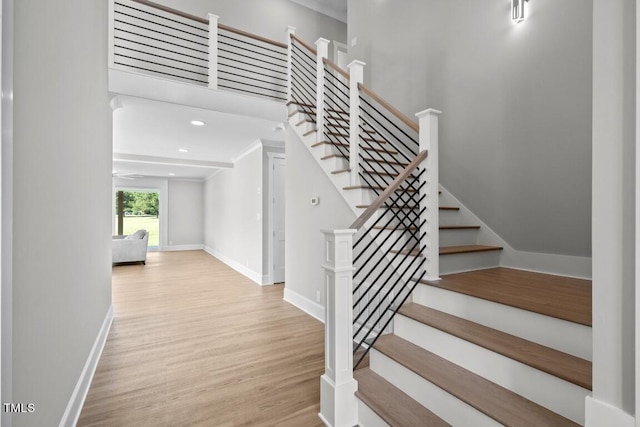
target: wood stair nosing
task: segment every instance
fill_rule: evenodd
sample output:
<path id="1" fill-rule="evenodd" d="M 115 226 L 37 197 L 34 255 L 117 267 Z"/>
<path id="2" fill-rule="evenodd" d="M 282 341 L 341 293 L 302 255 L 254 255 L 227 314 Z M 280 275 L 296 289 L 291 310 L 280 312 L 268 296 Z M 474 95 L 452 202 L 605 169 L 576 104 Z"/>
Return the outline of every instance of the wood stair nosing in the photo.
<path id="1" fill-rule="evenodd" d="M 392 426 L 415 427 L 444 427 L 451 426 L 436 415 L 367 367 L 354 371 L 354 377 L 358 383 L 357 397 L 387 423 Z"/>
<path id="2" fill-rule="evenodd" d="M 496 246 L 480 245 L 459 245 L 457 246 L 448 246 L 440 247 L 439 254 L 442 255 L 449 255 L 482 252 L 499 251 L 504 248 Z M 416 256 L 419 254 L 418 251 L 401 251 L 391 250 L 390 253 L 399 253 L 402 255 Z"/>
<path id="3" fill-rule="evenodd" d="M 336 175 L 346 173 L 350 173 L 351 170 L 349 169 L 341 169 L 339 170 L 331 171 L 331 174 Z"/>
<path id="4" fill-rule="evenodd" d="M 532 367 L 592 391 L 592 363 L 588 361 L 504 332 L 415 303 L 408 303 L 399 309 L 399 313 L 414 320 L 475 344 Z"/>
<path id="5" fill-rule="evenodd" d="M 303 136 L 305 137 L 312 134 L 317 132 L 316 129 L 311 129 L 313 130 L 310 130 L 304 133 Z"/>
<path id="6" fill-rule="evenodd" d="M 577 427 L 578 424 L 496 384 L 424 349 L 392 334 L 380 336 L 373 348 L 416 374 L 498 422 L 508 427 L 538 427 L 542 426 L 567 427 Z"/>
<path id="7" fill-rule="evenodd" d="M 587 280 L 498 267 L 490 269 L 445 275 L 440 280 L 432 282 L 424 279 L 420 282 L 434 287 L 480 299 L 510 306 L 586 326 L 592 327 L 592 296 L 591 281 Z"/>

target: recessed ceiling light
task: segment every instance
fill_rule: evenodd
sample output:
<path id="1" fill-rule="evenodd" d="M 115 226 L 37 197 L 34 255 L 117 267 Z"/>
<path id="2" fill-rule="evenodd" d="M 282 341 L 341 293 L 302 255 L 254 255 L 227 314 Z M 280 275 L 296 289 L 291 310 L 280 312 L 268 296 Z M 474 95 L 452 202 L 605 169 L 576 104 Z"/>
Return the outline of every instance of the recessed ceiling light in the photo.
<path id="1" fill-rule="evenodd" d="M 188 151 L 188 150 L 184 148 L 181 148 L 177 150 L 180 152 L 185 153 L 189 152 Z"/>
<path id="2" fill-rule="evenodd" d="M 167 175 L 171 176 L 175 176 L 175 173 L 170 173 Z"/>
<path id="3" fill-rule="evenodd" d="M 198 120 L 192 120 L 190 123 L 195 126 L 204 126 L 206 123 L 204 121 Z"/>

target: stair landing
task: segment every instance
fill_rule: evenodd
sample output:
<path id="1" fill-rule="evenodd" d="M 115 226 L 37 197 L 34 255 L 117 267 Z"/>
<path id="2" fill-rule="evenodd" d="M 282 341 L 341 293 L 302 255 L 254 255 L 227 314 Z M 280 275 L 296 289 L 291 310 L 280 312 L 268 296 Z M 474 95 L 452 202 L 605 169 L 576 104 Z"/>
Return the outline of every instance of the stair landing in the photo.
<path id="1" fill-rule="evenodd" d="M 499 267 L 483 270 L 445 275 L 438 281 L 421 281 L 428 285 L 488 300 L 561 319 L 588 326 L 592 326 L 591 300 L 591 280 L 578 279 Z"/>

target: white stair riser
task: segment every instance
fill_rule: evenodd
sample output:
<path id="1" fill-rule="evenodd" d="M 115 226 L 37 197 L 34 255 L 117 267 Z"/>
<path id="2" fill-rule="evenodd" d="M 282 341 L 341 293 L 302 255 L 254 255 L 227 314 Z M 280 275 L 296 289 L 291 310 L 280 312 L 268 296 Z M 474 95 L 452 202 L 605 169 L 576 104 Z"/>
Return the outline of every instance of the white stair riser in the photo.
<path id="1" fill-rule="evenodd" d="M 348 190 L 341 190 L 344 198 L 350 206 L 363 205 L 367 205 L 371 203 L 374 199 L 370 190 L 360 189 L 352 189 Z"/>
<path id="2" fill-rule="evenodd" d="M 391 427 L 389 425 L 364 403 L 358 399 L 358 427 Z"/>
<path id="3" fill-rule="evenodd" d="M 324 170 L 328 171 L 330 173 L 331 171 L 347 169 L 349 168 L 348 160 L 342 157 L 334 156 L 333 157 L 323 158 L 320 159 Z M 320 156 L 323 157 L 325 156 Z"/>
<path id="4" fill-rule="evenodd" d="M 448 246 L 467 245 L 473 245 L 477 244 L 478 233 L 478 229 L 446 229 L 440 230 L 439 239 L 439 245 L 442 247 Z"/>
<path id="5" fill-rule="evenodd" d="M 501 427 L 502 425 L 474 408 L 458 399 L 374 349 L 370 354 L 370 368 L 379 375 L 444 420 L 453 426 L 496 427 Z"/>
<path id="6" fill-rule="evenodd" d="M 314 142 L 311 147 L 313 155 L 319 157 L 317 158 L 321 158 L 332 154 L 339 154 L 337 149 L 330 144 L 325 144 L 327 143 L 317 145 L 316 146 Z"/>
<path id="7" fill-rule="evenodd" d="M 591 391 L 536 369 L 494 352 L 401 315 L 397 315 L 394 320 L 394 333 L 400 337 L 409 341 L 493 382 L 582 425 L 584 424 L 584 401 Z"/>
<path id="8" fill-rule="evenodd" d="M 484 251 L 478 252 L 456 254 L 440 255 L 440 275 L 469 271 L 498 267 L 500 264 L 500 259 L 501 251 Z"/>
<path id="9" fill-rule="evenodd" d="M 342 188 L 347 186 L 350 185 L 350 176 L 348 172 L 340 172 L 342 173 L 335 174 L 331 174 L 331 178 L 334 182 L 335 184 L 338 188 Z"/>
<path id="10" fill-rule="evenodd" d="M 460 223 L 459 212 L 454 210 L 439 210 L 439 221 L 440 225 L 461 225 Z"/>
<path id="11" fill-rule="evenodd" d="M 592 347 L 592 333 L 590 327 L 493 302 L 426 285 L 420 284 L 416 288 L 413 294 L 413 301 L 431 308 L 445 312 L 540 344 L 591 361 Z"/>

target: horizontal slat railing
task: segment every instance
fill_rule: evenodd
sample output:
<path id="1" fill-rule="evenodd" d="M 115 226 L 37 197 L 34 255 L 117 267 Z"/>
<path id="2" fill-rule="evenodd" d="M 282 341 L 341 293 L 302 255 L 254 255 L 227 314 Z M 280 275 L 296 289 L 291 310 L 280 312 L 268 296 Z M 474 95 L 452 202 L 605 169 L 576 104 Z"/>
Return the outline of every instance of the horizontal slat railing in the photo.
<path id="1" fill-rule="evenodd" d="M 287 45 L 227 26 L 218 24 L 218 88 L 260 96 L 284 102 L 287 96 Z"/>
<path id="2" fill-rule="evenodd" d="M 208 85 L 208 28 L 205 23 L 193 19 L 194 17 L 185 14 L 179 15 L 172 9 L 166 7 L 158 8 L 150 6 L 151 2 L 116 0 L 114 5 L 113 40 L 113 58 L 114 66 L 131 71 L 163 77 L 200 85 Z"/>
<path id="3" fill-rule="evenodd" d="M 299 38 L 292 34 L 291 37 L 291 97 L 290 102 L 296 105 L 297 109 L 306 115 L 308 120 L 315 124 L 317 111 L 316 106 L 317 80 L 316 63 L 317 50 Z"/>
<path id="4" fill-rule="evenodd" d="M 219 23 L 215 15 L 203 18 L 147 0 L 113 0 L 113 50 L 112 63 L 114 67 L 145 74 L 262 97 L 282 102 L 287 100 L 287 44 Z"/>

